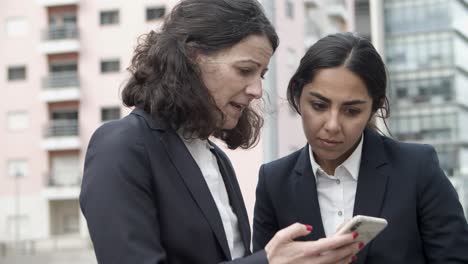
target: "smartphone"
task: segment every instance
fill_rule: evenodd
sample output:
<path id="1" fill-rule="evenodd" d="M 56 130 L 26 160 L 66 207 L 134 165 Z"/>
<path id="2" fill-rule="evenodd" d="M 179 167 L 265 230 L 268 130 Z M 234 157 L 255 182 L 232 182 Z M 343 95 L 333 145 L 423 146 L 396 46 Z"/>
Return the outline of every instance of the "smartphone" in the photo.
<path id="1" fill-rule="evenodd" d="M 340 228 L 335 234 L 344 234 L 353 232 L 357 232 L 359 234 L 355 241 L 362 242 L 366 246 L 369 242 L 379 234 L 388 224 L 386 220 L 382 218 L 373 217 L 360 215 L 356 215 L 349 221 Z"/>

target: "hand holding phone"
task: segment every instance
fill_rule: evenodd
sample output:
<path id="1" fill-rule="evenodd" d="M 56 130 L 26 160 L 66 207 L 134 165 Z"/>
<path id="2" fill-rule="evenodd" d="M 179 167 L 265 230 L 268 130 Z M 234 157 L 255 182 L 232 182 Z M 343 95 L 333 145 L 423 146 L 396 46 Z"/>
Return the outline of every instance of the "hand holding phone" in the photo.
<path id="1" fill-rule="evenodd" d="M 362 242 L 365 246 L 383 230 L 387 225 L 387 221 L 382 218 L 372 217 L 368 216 L 356 215 L 349 221 L 342 226 L 336 233 L 337 235 L 349 233 L 353 232 L 357 232 L 359 236 L 356 239 L 357 242 Z"/>

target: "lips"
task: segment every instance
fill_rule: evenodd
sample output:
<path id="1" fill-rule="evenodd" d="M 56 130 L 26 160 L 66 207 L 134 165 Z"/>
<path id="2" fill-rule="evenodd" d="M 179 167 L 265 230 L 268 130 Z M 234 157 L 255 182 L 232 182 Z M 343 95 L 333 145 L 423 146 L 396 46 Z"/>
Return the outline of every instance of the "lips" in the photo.
<path id="1" fill-rule="evenodd" d="M 319 138 L 319 142 L 320 141 L 322 146 L 324 147 L 331 148 L 335 147 L 344 142 L 332 139 L 325 139 Z"/>
<path id="2" fill-rule="evenodd" d="M 247 106 L 247 104 L 245 104 L 234 102 L 230 102 L 230 105 L 236 108 L 240 111 L 242 112 Z"/>

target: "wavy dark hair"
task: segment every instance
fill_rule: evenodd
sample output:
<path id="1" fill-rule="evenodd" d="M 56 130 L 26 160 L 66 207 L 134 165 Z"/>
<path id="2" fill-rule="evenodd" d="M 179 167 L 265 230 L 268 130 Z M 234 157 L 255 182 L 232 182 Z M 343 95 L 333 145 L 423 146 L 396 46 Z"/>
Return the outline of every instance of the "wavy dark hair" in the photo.
<path id="1" fill-rule="evenodd" d="M 388 99 L 386 95 L 387 85 L 387 73 L 385 65 L 381 57 L 369 40 L 354 33 L 347 32 L 329 35 L 321 39 L 309 48 L 301 60 L 298 68 L 289 83 L 287 90 L 287 96 L 289 104 L 300 114 L 299 107 L 299 100 L 304 86 L 313 81 L 318 71 L 324 69 L 343 66 L 358 76 L 365 84 L 369 95 L 372 99 L 372 109 L 373 115 L 379 112 L 378 116 L 382 118 L 388 131 L 388 127 L 385 119 L 389 117 L 390 113 L 390 108 Z M 371 118 L 366 126 L 381 133 L 384 133 L 376 127 L 374 118 Z"/>
<path id="2" fill-rule="evenodd" d="M 230 130 L 219 129 L 219 117 L 224 117 L 202 80 L 199 67 L 195 64 L 195 54 L 211 55 L 233 46 L 249 36 L 254 35 L 266 36 L 271 44 L 274 51 L 278 47 L 279 40 L 274 28 L 265 15 L 261 5 L 255 0 L 181 0 L 166 17 L 160 31 L 153 31 L 140 37 L 130 67 L 131 76 L 122 91 L 123 102 L 127 107 L 137 106 L 141 107 L 156 119 L 164 121 L 176 130 L 182 130 L 184 137 L 197 137 L 205 140 L 212 135 L 224 141 L 230 149 L 234 149 L 238 147 L 247 148 L 254 146 L 258 141 L 263 119 L 260 114 L 250 107 L 244 110 L 235 128 Z"/>

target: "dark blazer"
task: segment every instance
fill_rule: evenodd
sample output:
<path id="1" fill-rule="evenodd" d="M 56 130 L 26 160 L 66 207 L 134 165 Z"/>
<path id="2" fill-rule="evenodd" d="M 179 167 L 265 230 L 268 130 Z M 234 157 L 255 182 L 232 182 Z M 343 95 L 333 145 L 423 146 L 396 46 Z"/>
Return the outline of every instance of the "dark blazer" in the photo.
<path id="1" fill-rule="evenodd" d="M 402 143 L 366 130 L 364 137 L 362 155 L 353 215 L 366 215 L 386 218 L 389 224 L 386 229 L 358 254 L 356 263 L 379 264 L 443 264 L 468 263 L 468 226 L 455 190 L 439 166 L 437 155 L 430 145 Z M 319 206 L 315 180 L 311 166 L 307 147 L 290 155 L 262 166 L 260 172 L 256 195 L 253 232 L 253 251 L 263 248 L 275 232 L 295 222 L 313 225 L 314 229 L 304 240 L 316 240 L 325 236 Z"/>
<path id="2" fill-rule="evenodd" d="M 145 264 L 168 263 L 212 264 L 231 260 L 230 252 L 219 213 L 201 171 L 181 140 L 174 130 L 155 120 L 142 110 L 138 108 L 121 120 L 106 123 L 96 130 L 91 139 L 86 155 L 80 201 L 82 211 L 86 219 L 98 262 L 102 264 Z M 232 207 L 238 218 L 239 228 L 246 251 L 246 255 L 250 255 L 250 228 L 243 198 L 234 172 L 228 157 L 216 146 L 214 151 L 223 177 Z M 267 263 L 265 251 L 236 260 L 231 263 Z"/>

